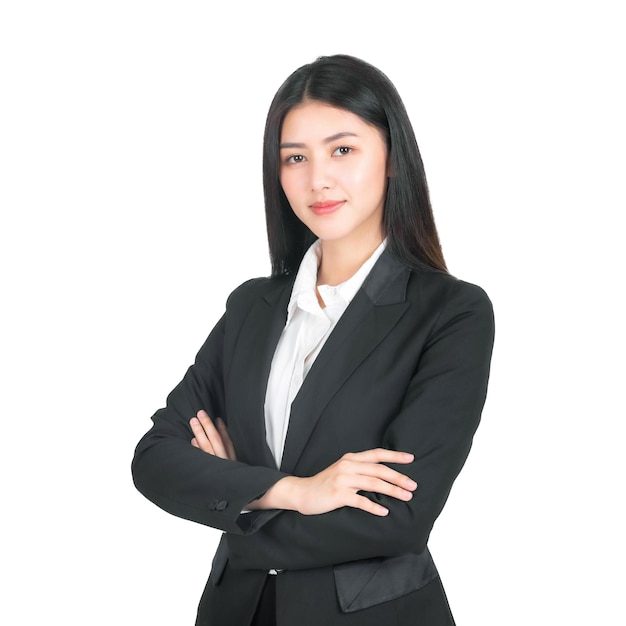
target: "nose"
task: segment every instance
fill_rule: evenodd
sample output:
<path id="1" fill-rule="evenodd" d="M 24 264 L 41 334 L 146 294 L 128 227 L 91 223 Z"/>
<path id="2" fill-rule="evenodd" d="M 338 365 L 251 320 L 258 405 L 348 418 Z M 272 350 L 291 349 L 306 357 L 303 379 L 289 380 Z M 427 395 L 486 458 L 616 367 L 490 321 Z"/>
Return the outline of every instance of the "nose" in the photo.
<path id="1" fill-rule="evenodd" d="M 310 183 L 312 191 L 318 192 L 332 187 L 332 175 L 329 162 L 323 158 L 311 158 L 309 171 L 310 173 Z"/>

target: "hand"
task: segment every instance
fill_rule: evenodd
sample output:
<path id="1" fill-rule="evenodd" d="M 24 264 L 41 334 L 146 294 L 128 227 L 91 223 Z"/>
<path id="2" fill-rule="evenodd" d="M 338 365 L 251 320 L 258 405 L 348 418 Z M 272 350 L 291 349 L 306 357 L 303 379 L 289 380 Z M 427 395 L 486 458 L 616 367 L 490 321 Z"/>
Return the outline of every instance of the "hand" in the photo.
<path id="1" fill-rule="evenodd" d="M 200 410 L 195 417 L 190 419 L 190 425 L 194 435 L 191 441 L 191 445 L 217 457 L 230 460 L 237 460 L 234 446 L 228 433 L 226 425 L 220 417 L 216 419 L 215 424 L 204 410 Z"/>
<path id="2" fill-rule="evenodd" d="M 311 477 L 303 478 L 292 476 L 281 479 L 260 499 L 249 504 L 248 508 L 252 509 L 279 508 L 297 511 L 305 515 L 322 514 L 346 506 L 356 508 L 380 516 L 386 516 L 389 510 L 357 492 L 364 491 L 382 494 L 404 501 L 409 501 L 418 485 L 409 477 L 383 464 L 388 463 L 406 464 L 412 462 L 414 457 L 409 453 L 378 448 L 356 453 L 347 453 L 326 469 Z"/>

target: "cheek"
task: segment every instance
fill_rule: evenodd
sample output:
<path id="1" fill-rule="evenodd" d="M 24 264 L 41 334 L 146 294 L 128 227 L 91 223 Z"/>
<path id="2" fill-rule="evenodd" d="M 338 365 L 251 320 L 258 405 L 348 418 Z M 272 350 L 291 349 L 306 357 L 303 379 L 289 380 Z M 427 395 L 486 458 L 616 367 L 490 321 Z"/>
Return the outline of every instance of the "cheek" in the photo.
<path id="1" fill-rule="evenodd" d="M 295 197 L 298 192 L 299 186 L 298 177 L 294 175 L 293 171 L 288 173 L 280 176 L 280 183 L 285 194 L 290 202 L 295 199 Z"/>
<path id="2" fill-rule="evenodd" d="M 363 167 L 351 173 L 349 181 L 345 181 L 353 190 L 357 190 L 368 195 L 381 193 L 385 187 L 387 178 L 384 164 L 376 162 L 372 162 Z"/>
<path id="3" fill-rule="evenodd" d="M 388 168 L 387 159 L 385 158 L 376 163 L 375 170 L 372 174 L 372 183 L 376 188 L 379 193 L 385 194 L 388 182 Z"/>
<path id="4" fill-rule="evenodd" d="M 283 191 L 292 210 L 297 217 L 302 220 L 303 216 L 301 208 L 302 202 L 302 193 L 298 191 L 297 182 L 293 176 L 281 176 L 280 183 Z"/>

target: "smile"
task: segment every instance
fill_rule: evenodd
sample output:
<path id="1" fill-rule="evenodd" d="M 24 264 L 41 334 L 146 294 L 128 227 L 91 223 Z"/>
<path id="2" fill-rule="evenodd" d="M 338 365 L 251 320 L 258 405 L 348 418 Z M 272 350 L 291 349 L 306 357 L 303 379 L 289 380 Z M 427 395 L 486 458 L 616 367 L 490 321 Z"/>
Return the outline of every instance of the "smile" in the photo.
<path id="1" fill-rule="evenodd" d="M 315 214 L 320 215 L 324 215 L 332 213 L 336 211 L 342 207 L 345 201 L 341 201 L 329 200 L 330 201 L 318 202 L 313 203 L 310 207 Z"/>

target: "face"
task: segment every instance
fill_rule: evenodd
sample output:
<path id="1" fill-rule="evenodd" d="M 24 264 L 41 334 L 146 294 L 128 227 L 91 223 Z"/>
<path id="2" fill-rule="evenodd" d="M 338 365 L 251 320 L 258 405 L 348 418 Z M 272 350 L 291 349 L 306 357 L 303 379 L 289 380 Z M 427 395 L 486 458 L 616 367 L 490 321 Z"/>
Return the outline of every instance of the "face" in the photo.
<path id="1" fill-rule="evenodd" d="M 385 141 L 379 130 L 351 112 L 315 101 L 309 101 L 295 107 L 285 117 L 282 128 L 280 146 L 280 182 L 294 213 L 321 240 L 369 245 L 380 243 L 383 238 L 382 221 L 387 182 L 387 149 Z"/>

